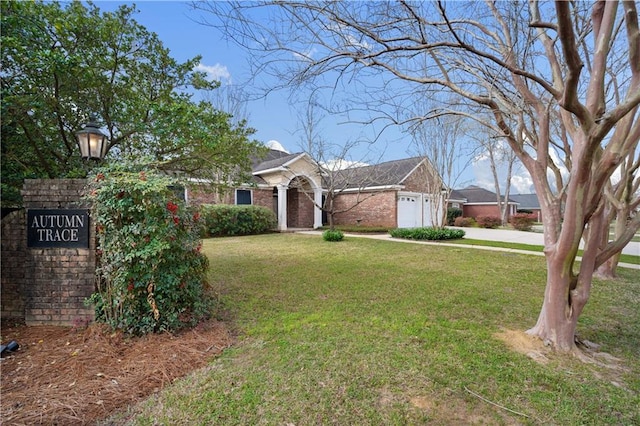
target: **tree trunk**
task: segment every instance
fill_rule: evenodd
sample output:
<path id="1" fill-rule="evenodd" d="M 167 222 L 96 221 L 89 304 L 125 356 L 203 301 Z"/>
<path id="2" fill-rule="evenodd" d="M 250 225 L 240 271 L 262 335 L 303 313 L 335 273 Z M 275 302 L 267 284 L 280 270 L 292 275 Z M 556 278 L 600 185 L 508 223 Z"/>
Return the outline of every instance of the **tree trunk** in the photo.
<path id="1" fill-rule="evenodd" d="M 575 289 L 576 277 L 571 274 L 571 263 L 570 256 L 561 256 L 556 253 L 547 257 L 547 280 L 542 308 L 536 325 L 527 331 L 528 334 L 539 337 L 546 345 L 553 346 L 556 350 L 568 352 L 575 349 L 575 332 L 579 313 L 585 305 L 586 301 L 580 306 L 576 306 L 576 303 L 582 303 L 577 300 L 572 300 L 573 288 Z"/>
<path id="2" fill-rule="evenodd" d="M 545 249 L 547 264 L 547 281 L 543 305 L 536 325 L 526 333 L 541 338 L 546 345 L 552 345 L 557 351 L 567 352 L 576 350 L 575 339 L 575 333 L 578 319 L 589 299 L 595 267 L 597 255 L 600 249 L 600 239 L 595 236 L 602 234 L 603 228 L 607 223 L 604 217 L 604 209 L 600 208 L 592 216 L 586 231 L 587 237 L 577 275 L 574 271 L 574 265 L 583 227 L 565 215 L 564 226 L 562 233 L 552 248 Z M 563 244 L 563 238 L 572 240 Z"/>
<path id="3" fill-rule="evenodd" d="M 335 208 L 334 207 L 334 197 L 333 193 L 330 192 L 327 196 L 325 204 L 328 206 L 327 210 L 326 210 L 329 223 L 329 228 L 332 232 L 335 228 L 334 221 Z"/>
<path id="4" fill-rule="evenodd" d="M 595 273 L 598 278 L 605 279 L 613 279 L 617 277 L 616 271 L 619 260 L 620 254 L 618 253 L 606 260 L 603 264 L 599 266 Z"/>

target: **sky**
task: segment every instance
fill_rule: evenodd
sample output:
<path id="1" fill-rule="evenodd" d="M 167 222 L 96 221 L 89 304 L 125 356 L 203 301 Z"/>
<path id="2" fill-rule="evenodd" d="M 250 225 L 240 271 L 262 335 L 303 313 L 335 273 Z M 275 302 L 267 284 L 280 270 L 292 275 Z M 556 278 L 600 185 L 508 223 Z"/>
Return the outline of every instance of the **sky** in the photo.
<path id="1" fill-rule="evenodd" d="M 203 12 L 191 10 L 188 2 L 176 1 L 138 1 L 134 3 L 139 11 L 134 17 L 137 22 L 156 34 L 177 61 L 183 62 L 198 55 L 203 56 L 198 70 L 206 72 L 208 76 L 221 82 L 223 87 L 242 85 L 248 78 L 248 68 L 245 52 L 224 41 L 216 29 L 198 23 Z M 244 110 L 250 126 L 256 130 L 254 137 L 264 143 L 275 140 L 288 152 L 304 151 L 300 130 L 301 124 L 296 108 L 289 105 L 288 92 L 273 92 L 265 98 L 248 102 Z M 352 160 L 374 162 L 402 159 L 416 155 L 407 137 L 394 130 L 384 132 L 374 145 L 366 144 L 366 148 L 351 152 Z M 339 143 L 364 137 L 372 139 L 373 130 L 340 123 L 341 119 L 327 116 L 320 125 L 324 139 Z M 454 184 L 457 189 L 473 184 L 494 191 L 493 180 L 486 158 L 479 155 L 476 161 L 467 167 Z M 531 181 L 527 174 L 519 171 L 513 181 L 512 193 L 529 193 Z M 103 11 L 114 11 L 121 5 L 135 2 L 105 1 L 93 2 Z"/>

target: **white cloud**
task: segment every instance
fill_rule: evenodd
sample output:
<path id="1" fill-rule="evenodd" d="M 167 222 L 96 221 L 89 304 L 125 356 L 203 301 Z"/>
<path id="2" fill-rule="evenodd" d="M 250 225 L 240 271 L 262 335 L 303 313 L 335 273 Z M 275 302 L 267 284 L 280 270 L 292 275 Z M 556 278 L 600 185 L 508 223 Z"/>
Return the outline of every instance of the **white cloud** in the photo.
<path id="1" fill-rule="evenodd" d="M 329 25 L 329 29 L 333 31 L 343 38 L 346 43 L 346 47 L 354 47 L 360 50 L 367 51 L 371 49 L 371 45 L 365 41 L 360 41 L 353 35 L 350 27 L 346 25 L 339 24 Z"/>
<path id="2" fill-rule="evenodd" d="M 346 169 L 356 167 L 361 167 L 366 166 L 369 164 L 356 161 L 352 161 L 344 159 L 333 159 L 321 164 L 321 166 L 328 170 L 332 170 L 333 171 Z"/>
<path id="3" fill-rule="evenodd" d="M 495 186 L 488 156 L 481 158 L 479 155 L 472 164 L 473 170 L 476 180 L 476 185 L 490 191 L 495 192 Z M 534 192 L 533 182 L 531 176 L 524 167 L 520 167 L 516 164 L 512 172 L 511 183 L 511 193 L 525 194 Z M 504 194 L 504 190 L 506 175 L 506 169 L 503 164 L 498 166 L 498 177 L 501 190 Z"/>
<path id="4" fill-rule="evenodd" d="M 522 174 L 518 175 L 513 175 L 511 181 L 512 193 L 523 194 L 528 194 L 536 192 L 533 185 L 533 181 L 529 174 L 525 170 Z"/>
<path id="5" fill-rule="evenodd" d="M 301 53 L 295 52 L 293 54 L 294 57 L 298 59 L 310 62 L 313 60 L 313 57 L 317 50 L 316 48 L 311 48 L 309 51 Z"/>
<path id="6" fill-rule="evenodd" d="M 201 63 L 194 68 L 194 71 L 204 72 L 206 74 L 207 80 L 212 81 L 218 81 L 222 83 L 231 84 L 231 75 L 226 66 L 221 65 L 218 63 L 212 66 L 204 65 Z"/>

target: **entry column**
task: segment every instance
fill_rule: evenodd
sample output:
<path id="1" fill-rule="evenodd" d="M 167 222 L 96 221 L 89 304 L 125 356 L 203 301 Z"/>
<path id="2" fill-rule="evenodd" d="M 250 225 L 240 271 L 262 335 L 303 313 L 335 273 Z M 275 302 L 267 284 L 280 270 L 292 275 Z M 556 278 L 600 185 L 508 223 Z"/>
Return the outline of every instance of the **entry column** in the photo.
<path id="1" fill-rule="evenodd" d="M 283 231 L 287 230 L 287 193 L 288 187 L 284 185 L 278 185 L 278 230 Z"/>
<path id="2" fill-rule="evenodd" d="M 314 191 L 314 229 L 322 227 L 322 210 L 317 206 L 322 206 L 322 188 L 315 188 Z"/>

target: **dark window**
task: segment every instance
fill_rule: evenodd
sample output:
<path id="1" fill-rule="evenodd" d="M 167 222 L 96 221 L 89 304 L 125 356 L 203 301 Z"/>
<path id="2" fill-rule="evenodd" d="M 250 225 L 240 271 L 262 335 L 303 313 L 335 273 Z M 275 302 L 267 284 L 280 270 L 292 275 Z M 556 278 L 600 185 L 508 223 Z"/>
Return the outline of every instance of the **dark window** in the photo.
<path id="1" fill-rule="evenodd" d="M 237 191 L 236 189 L 236 204 L 239 205 L 250 205 L 252 204 L 251 195 L 251 191 L 249 190 L 242 190 L 238 189 Z"/>

